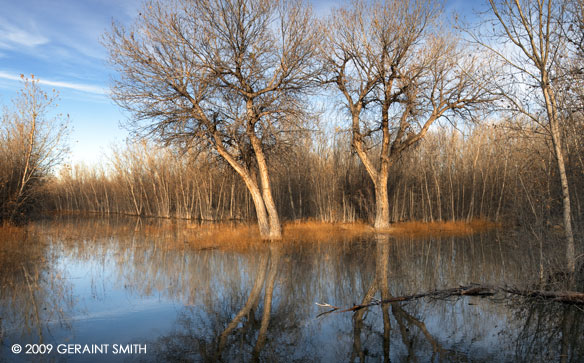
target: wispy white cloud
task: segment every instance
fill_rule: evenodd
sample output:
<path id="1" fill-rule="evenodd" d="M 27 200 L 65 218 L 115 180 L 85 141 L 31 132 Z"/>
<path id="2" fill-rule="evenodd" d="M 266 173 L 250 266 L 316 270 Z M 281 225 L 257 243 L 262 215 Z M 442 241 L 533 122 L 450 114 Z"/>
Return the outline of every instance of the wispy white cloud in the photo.
<path id="1" fill-rule="evenodd" d="M 93 85 L 83 84 L 71 82 L 57 81 L 46 80 L 34 77 L 40 84 L 57 88 L 65 88 L 88 93 L 100 95 L 104 95 L 107 94 L 107 90 L 105 88 Z M 15 81 L 20 81 L 21 77 L 18 75 L 6 72 L 0 71 L 0 79 L 10 80 Z"/>
<path id="2" fill-rule="evenodd" d="M 10 24 L 3 19 L 0 23 L 0 32 L 3 36 L 0 40 L 0 49 L 13 49 L 23 47 L 33 48 L 40 45 L 46 44 L 49 42 L 49 38 L 37 32 L 24 29 Z"/>
<path id="3" fill-rule="evenodd" d="M 141 0 L 101 0 L 97 1 L 45 0 L 33 0 L 1 1 L 2 5 L 0 12 L 0 49 L 4 48 L 27 55 L 31 58 L 42 59 L 46 61 L 45 56 L 56 56 L 69 63 L 76 62 L 86 63 L 103 60 L 106 56 L 104 48 L 99 44 L 99 40 L 104 32 L 111 28 L 112 18 L 125 22 L 130 22 L 137 14 Z M 31 52 L 30 50 L 43 45 L 42 52 Z M 23 50 L 25 43 L 29 51 Z M 10 40 L 6 39 L 5 35 L 10 35 Z"/>

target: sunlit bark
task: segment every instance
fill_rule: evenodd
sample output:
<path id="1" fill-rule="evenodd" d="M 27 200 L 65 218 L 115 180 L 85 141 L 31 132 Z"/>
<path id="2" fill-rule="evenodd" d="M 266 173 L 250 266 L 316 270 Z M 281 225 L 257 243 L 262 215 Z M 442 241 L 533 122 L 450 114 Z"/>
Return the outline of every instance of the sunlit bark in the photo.
<path id="1" fill-rule="evenodd" d="M 134 27 L 128 30 L 114 23 L 111 33 L 106 35 L 105 43 L 110 53 L 110 60 L 120 75 L 113 88 L 113 97 L 121 106 L 132 113 L 134 130 L 142 136 L 150 137 L 165 144 L 175 144 L 185 148 L 205 151 L 212 150 L 223 158 L 243 180 L 253 199 L 262 236 L 275 239 L 281 236 L 280 219 L 272 196 L 267 153 L 278 146 L 280 142 L 304 127 L 308 112 L 304 97 L 307 90 L 314 85 L 314 78 L 318 71 L 314 59 L 318 38 L 309 6 L 301 1 L 233 0 L 212 1 L 177 0 L 170 3 L 154 2 L 145 7 Z"/>
<path id="2" fill-rule="evenodd" d="M 493 34 L 499 42 L 509 44 L 512 50 L 507 52 L 496 47 L 481 34 L 472 34 L 477 41 L 497 56 L 509 69 L 508 73 L 514 82 L 502 80 L 497 85 L 508 102 L 508 108 L 525 115 L 534 123 L 543 125 L 551 138 L 561 185 L 561 194 L 563 209 L 563 221 L 566 240 L 567 269 L 574 272 L 576 267 L 575 245 L 573 232 L 570 193 L 564 158 L 564 141 L 560 131 L 561 123 L 556 96 L 556 81 L 553 75 L 558 73 L 561 59 L 567 52 L 566 42 L 562 35 L 562 27 L 566 19 L 566 2 L 558 0 L 529 1 L 489 0 L 493 17 Z M 531 88 L 539 89 L 539 97 L 532 94 Z M 525 88 L 529 88 L 529 95 L 525 98 Z"/>
<path id="3" fill-rule="evenodd" d="M 424 138 L 433 123 L 446 116 L 460 115 L 491 99 L 485 88 L 485 82 L 478 76 L 482 69 L 476 58 L 464 53 L 456 43 L 456 37 L 437 25 L 442 14 L 438 3 L 433 1 L 402 1 L 386 0 L 369 4 L 359 1 L 354 2 L 348 7 L 335 11 L 327 25 L 327 41 L 322 49 L 328 75 L 324 83 L 332 85 L 338 90 L 351 117 L 351 144 L 364 166 L 375 187 L 375 229 L 389 228 L 389 202 L 387 192 L 390 170 L 402 153 Z"/>

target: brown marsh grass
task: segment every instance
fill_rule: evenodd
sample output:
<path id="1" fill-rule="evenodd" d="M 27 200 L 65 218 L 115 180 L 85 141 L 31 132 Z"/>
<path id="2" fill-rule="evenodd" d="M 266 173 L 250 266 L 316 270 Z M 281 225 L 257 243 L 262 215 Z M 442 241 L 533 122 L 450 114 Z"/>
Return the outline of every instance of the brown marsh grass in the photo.
<path id="1" fill-rule="evenodd" d="M 212 248 L 245 250 L 266 243 L 261 239 L 256 225 L 244 224 L 211 224 L 192 227 L 183 230 L 184 242 L 197 248 L 204 249 Z M 282 243 L 324 243 L 345 241 L 377 233 L 370 225 L 361 222 L 347 223 L 331 223 L 307 220 L 290 222 L 283 224 L 283 234 Z M 464 236 L 500 227 L 498 224 L 485 220 L 472 220 L 471 222 L 457 221 L 435 222 L 403 222 L 393 224 L 391 228 L 380 232 L 392 236 L 420 237 L 437 237 Z"/>
<path id="2" fill-rule="evenodd" d="M 209 249 L 234 250 L 241 252 L 245 251 L 254 250 L 265 243 L 260 236 L 257 225 L 253 224 L 233 224 L 215 223 L 213 224 L 204 224 L 182 229 L 181 234 L 182 239 L 175 239 L 174 242 L 182 243 L 200 250 Z"/>
<path id="3" fill-rule="evenodd" d="M 265 246 L 266 241 L 261 238 L 256 223 L 195 223 L 186 221 L 167 219 L 154 219 L 146 220 L 134 219 L 120 220 L 112 222 L 106 219 L 87 218 L 50 224 L 50 233 L 59 236 L 62 241 L 95 241 L 102 238 L 127 236 L 144 238 L 144 241 L 152 240 L 161 247 L 168 249 L 179 249 L 192 248 L 202 250 L 209 249 L 232 250 L 243 252 L 256 250 Z M 376 231 L 369 225 L 361 222 L 347 223 L 331 223 L 309 220 L 288 222 L 283 225 L 283 243 L 335 243 L 347 241 L 377 233 L 382 233 L 390 236 L 419 238 L 432 237 L 465 236 L 499 226 L 495 223 L 484 220 L 474 220 L 470 222 L 455 221 L 441 222 L 402 222 L 393 224 L 390 228 L 384 231 Z M 28 233 L 40 233 L 42 229 L 13 227 L 2 227 L 0 231 L 0 241 L 15 241 L 14 234 L 22 234 L 23 238 Z M 14 251 L 14 246 L 5 248 Z M 0 258 L 2 254 L 0 245 Z"/>
<path id="4" fill-rule="evenodd" d="M 335 240 L 359 237 L 365 235 L 375 233 L 380 233 L 387 234 L 391 236 L 432 237 L 464 236 L 500 227 L 499 224 L 487 220 L 479 219 L 474 219 L 469 222 L 463 221 L 450 221 L 428 222 L 413 221 L 394 223 L 388 230 L 376 231 L 369 225 L 361 222 L 347 223 L 331 223 L 312 221 L 291 222 L 284 225 L 284 239 L 311 241 L 322 241 Z"/>
<path id="5" fill-rule="evenodd" d="M 283 229 L 283 236 L 284 240 L 307 242 L 327 242 L 351 239 L 366 235 L 374 232 L 372 227 L 362 222 L 344 223 L 331 223 L 306 220 L 308 221 L 297 221 L 284 224 Z"/>
<path id="6" fill-rule="evenodd" d="M 256 224 L 237 223 L 189 224 L 183 225 L 179 223 L 172 228 L 166 227 L 160 228 L 150 225 L 140 231 L 151 237 L 158 238 L 164 238 L 166 247 L 170 249 L 180 249 L 188 247 L 203 250 L 209 249 L 232 250 L 240 252 L 253 251 L 264 247 L 268 241 L 262 239 Z M 282 243 L 315 243 L 344 241 L 371 233 L 374 229 L 362 223 L 330 223 L 310 221 L 284 223 Z"/>
<path id="7" fill-rule="evenodd" d="M 411 221 L 392 224 L 390 228 L 385 233 L 396 236 L 421 237 L 438 237 L 461 236 L 465 236 L 501 227 L 501 225 L 497 223 L 483 219 L 474 219 L 469 222 L 463 221 L 447 221 L 429 222 Z"/>

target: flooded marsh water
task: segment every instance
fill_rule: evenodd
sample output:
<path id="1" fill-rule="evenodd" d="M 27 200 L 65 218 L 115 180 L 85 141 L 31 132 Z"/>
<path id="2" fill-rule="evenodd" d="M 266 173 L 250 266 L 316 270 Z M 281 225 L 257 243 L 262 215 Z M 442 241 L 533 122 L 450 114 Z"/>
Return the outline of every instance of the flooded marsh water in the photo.
<path id="1" fill-rule="evenodd" d="M 0 361 L 252 361 L 547 361 L 584 361 L 584 313 L 581 306 L 535 301 L 503 296 L 427 299 L 374 306 L 354 312 L 337 312 L 318 316 L 328 310 L 317 303 L 341 307 L 472 283 L 526 287 L 538 285 L 540 252 L 525 246 L 519 235 L 496 230 L 471 236 L 407 238 L 372 234 L 311 242 L 290 240 L 276 243 L 260 242 L 227 248 L 188 242 L 189 230 L 178 224 L 155 233 L 130 219 L 65 219 L 38 222 L 24 229 L 4 233 L 0 250 Z M 26 344 L 52 345 L 51 353 L 26 354 Z M 13 345 L 21 344 L 23 351 L 15 355 Z"/>

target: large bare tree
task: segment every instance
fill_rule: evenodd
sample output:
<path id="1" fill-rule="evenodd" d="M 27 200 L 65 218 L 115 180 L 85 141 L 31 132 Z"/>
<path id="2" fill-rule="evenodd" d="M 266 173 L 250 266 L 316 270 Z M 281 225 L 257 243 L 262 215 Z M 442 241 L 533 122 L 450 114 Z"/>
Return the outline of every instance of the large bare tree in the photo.
<path id="1" fill-rule="evenodd" d="M 573 272 L 576 265 L 574 237 L 572 222 L 570 193 L 564 154 L 564 142 L 560 126 L 564 120 L 559 108 L 560 88 L 563 73 L 560 66 L 563 58 L 569 55 L 569 48 L 563 33 L 563 26 L 566 21 L 568 1 L 558 0 L 489 0 L 492 16 L 487 25 L 482 27 L 483 32 L 478 31 L 472 34 L 475 40 L 496 55 L 505 67 L 505 78 L 498 80 L 497 87 L 506 100 L 505 108 L 524 115 L 531 121 L 547 132 L 551 139 L 561 185 L 564 230 L 567 243 L 566 253 L 568 269 Z"/>
<path id="2" fill-rule="evenodd" d="M 273 200 L 268 167 L 269 152 L 284 138 L 301 127 L 306 108 L 305 93 L 312 86 L 316 69 L 314 59 L 317 37 L 310 8 L 300 1 L 274 0 L 176 0 L 147 2 L 133 27 L 128 29 L 116 23 L 103 41 L 109 50 L 111 62 L 119 73 L 112 89 L 114 100 L 133 115 L 131 126 L 140 135 L 150 137 L 167 144 L 178 143 L 185 147 L 209 150 L 219 155 L 241 176 L 253 199 L 261 235 L 268 238 L 278 238 L 282 235 L 279 217 Z"/>
<path id="3" fill-rule="evenodd" d="M 327 39 L 323 51 L 328 77 L 325 82 L 336 86 L 351 117 L 352 146 L 364 165 L 375 187 L 376 213 L 374 225 L 377 230 L 389 227 L 388 179 L 391 167 L 403 152 L 424 137 L 433 123 L 439 119 L 467 112 L 489 99 L 489 95 L 484 88 L 484 80 L 479 76 L 476 58 L 464 53 L 458 45 L 455 37 L 437 24 L 442 14 L 440 4 L 431 0 L 392 0 L 365 2 L 356 0 L 346 7 L 334 11 L 327 25 Z"/>

